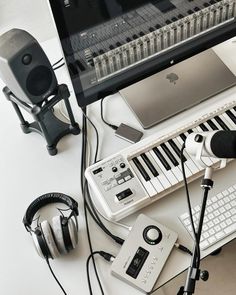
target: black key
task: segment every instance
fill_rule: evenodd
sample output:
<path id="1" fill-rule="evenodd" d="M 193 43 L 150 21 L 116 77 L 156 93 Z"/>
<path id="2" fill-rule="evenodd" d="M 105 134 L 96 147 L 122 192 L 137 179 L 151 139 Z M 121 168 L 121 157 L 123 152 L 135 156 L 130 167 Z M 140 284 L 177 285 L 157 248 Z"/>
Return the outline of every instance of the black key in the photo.
<path id="1" fill-rule="evenodd" d="M 190 134 L 193 133 L 193 130 L 189 129 L 187 132 Z"/>
<path id="2" fill-rule="evenodd" d="M 210 4 L 206 2 L 202 5 L 204 5 L 204 7 L 209 7 L 210 5 Z"/>
<path id="3" fill-rule="evenodd" d="M 217 116 L 213 118 L 217 121 L 217 122 L 222 128 L 222 129 L 226 130 L 230 130 L 226 124 L 222 121 L 220 117 Z"/>
<path id="4" fill-rule="evenodd" d="M 199 7 L 195 7 L 194 10 L 196 12 L 200 10 L 200 8 Z"/>
<path id="5" fill-rule="evenodd" d="M 100 49 L 99 52 L 100 54 L 104 54 L 105 53 L 103 49 Z"/>
<path id="6" fill-rule="evenodd" d="M 110 50 L 114 50 L 112 49 L 116 48 L 112 45 L 110 45 L 109 48 Z"/>
<path id="7" fill-rule="evenodd" d="M 134 40 L 138 38 L 139 37 L 135 34 L 132 36 Z"/>
<path id="8" fill-rule="evenodd" d="M 143 31 L 139 32 L 140 37 L 141 36 L 144 36 L 145 35 Z"/>
<path id="9" fill-rule="evenodd" d="M 210 0 L 209 3 L 211 4 L 215 4 L 217 2 L 213 0 Z"/>
<path id="10" fill-rule="evenodd" d="M 170 145 L 173 149 L 175 152 L 179 157 L 181 160 L 181 151 L 176 144 L 171 138 L 169 141 L 168 141 Z M 183 154 L 183 161 L 186 162 L 187 160 Z"/>
<path id="11" fill-rule="evenodd" d="M 171 24 L 171 21 L 167 19 L 165 23 L 168 25 L 169 24 Z"/>
<path id="12" fill-rule="evenodd" d="M 146 154 L 143 153 L 142 155 L 141 153 L 141 157 L 144 161 L 147 166 L 150 170 L 154 176 L 155 177 L 156 177 L 160 174 L 158 172 L 149 159 Z"/>
<path id="13" fill-rule="evenodd" d="M 166 145 L 164 144 L 165 143 L 161 144 L 161 146 L 164 151 L 169 158 L 173 164 L 174 166 L 178 166 L 179 164 L 178 162 L 172 154 Z"/>
<path id="14" fill-rule="evenodd" d="M 155 27 L 157 29 L 161 28 L 161 25 L 160 24 L 156 24 Z"/>
<path id="15" fill-rule="evenodd" d="M 149 31 L 152 32 L 156 30 L 152 27 L 149 27 Z"/>
<path id="16" fill-rule="evenodd" d="M 146 181 L 150 181 L 150 177 L 149 176 L 143 167 L 140 162 L 137 158 L 134 158 L 132 159 L 135 165 L 145 180 Z"/>
<path id="17" fill-rule="evenodd" d="M 176 17 L 172 17 L 174 18 L 170 19 L 174 22 L 178 20 Z"/>
<path id="18" fill-rule="evenodd" d="M 126 40 L 127 42 L 131 42 L 132 41 L 131 38 L 127 37 Z"/>
<path id="19" fill-rule="evenodd" d="M 119 46 L 123 45 L 119 42 L 117 42 L 116 45 L 117 47 L 121 47 Z"/>
<path id="20" fill-rule="evenodd" d="M 235 125 L 236 123 L 236 118 L 233 113 L 229 110 L 227 110 L 226 113 L 234 123 Z"/>
<path id="21" fill-rule="evenodd" d="M 234 107 L 233 107 L 236 112 L 236 106 Z"/>
<path id="22" fill-rule="evenodd" d="M 209 131 L 209 129 L 202 123 L 198 126 L 204 131 Z"/>
<path id="23" fill-rule="evenodd" d="M 98 56 L 99 55 L 95 52 L 94 51 L 92 55 L 94 58 Z"/>
<path id="24" fill-rule="evenodd" d="M 179 14 L 178 17 L 179 19 L 183 19 L 181 18 L 185 17 L 181 14 Z"/>
<path id="25" fill-rule="evenodd" d="M 179 135 L 183 141 L 184 143 L 185 141 L 187 137 L 186 138 L 185 133 L 184 135 L 183 133 Z"/>
<path id="26" fill-rule="evenodd" d="M 155 146 L 153 149 L 153 150 L 158 158 L 159 158 L 160 162 L 162 163 L 166 170 L 171 170 L 171 167 L 170 166 L 161 153 Z"/>
<path id="27" fill-rule="evenodd" d="M 212 129 L 215 130 L 220 130 L 218 128 L 213 121 L 209 120 L 207 120 L 207 122 Z"/>
<path id="28" fill-rule="evenodd" d="M 193 14 L 194 12 L 193 11 L 189 9 L 187 12 L 189 14 Z"/>

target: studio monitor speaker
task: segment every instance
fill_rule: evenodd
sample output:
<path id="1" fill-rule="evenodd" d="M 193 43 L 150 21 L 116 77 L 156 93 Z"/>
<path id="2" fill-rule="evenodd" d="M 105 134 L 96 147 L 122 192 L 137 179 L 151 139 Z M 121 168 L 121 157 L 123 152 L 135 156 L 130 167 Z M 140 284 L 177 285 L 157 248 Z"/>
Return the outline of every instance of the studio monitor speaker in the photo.
<path id="1" fill-rule="evenodd" d="M 0 36 L 0 77 L 16 97 L 23 102 L 31 104 L 39 104 L 52 95 L 57 87 L 57 80 L 48 58 L 40 46 L 36 39 L 35 39 L 26 31 L 18 29 L 13 29 Z"/>

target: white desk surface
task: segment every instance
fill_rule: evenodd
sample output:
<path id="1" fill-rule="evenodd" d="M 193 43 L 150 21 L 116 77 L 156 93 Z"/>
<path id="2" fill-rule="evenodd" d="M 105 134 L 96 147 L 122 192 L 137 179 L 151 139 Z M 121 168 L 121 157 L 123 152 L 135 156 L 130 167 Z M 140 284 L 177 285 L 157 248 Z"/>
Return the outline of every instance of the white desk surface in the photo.
<path id="1" fill-rule="evenodd" d="M 69 254 L 51 262 L 54 270 L 68 294 L 89 294 L 86 279 L 86 259 L 89 254 L 89 250 L 86 233 L 80 185 L 80 157 L 82 136 L 71 135 L 64 138 L 58 144 L 58 154 L 53 157 L 48 155 L 45 140 L 36 133 L 26 135 L 21 131 L 18 119 L 11 105 L 0 91 L 0 136 L 1 140 L 0 157 L 0 202 L 1 206 L 0 219 L 0 234 L 1 238 L 0 257 L 1 264 L 0 271 L 0 293 L 5 295 L 20 294 L 62 294 L 52 277 L 46 264 L 37 254 L 33 246 L 30 235 L 26 232 L 22 223 L 22 219 L 26 209 L 32 200 L 44 193 L 54 191 L 63 192 L 78 200 L 80 213 L 79 220 L 79 246 Z M 180 242 L 191 248 L 192 242 L 189 236 L 176 217 L 187 210 L 185 195 L 183 188 L 145 208 L 141 212 L 155 219 L 178 232 Z M 100 102 L 89 105 L 88 114 L 98 128 L 101 142 L 99 152 L 100 158 L 110 155 L 129 145 L 130 144 L 116 137 L 111 129 L 103 124 L 100 118 Z M 197 113 L 204 113 L 205 106 L 213 108 L 219 101 L 236 99 L 236 86 L 198 106 L 168 120 L 149 130 L 144 130 L 144 138 L 169 126 L 177 126 L 181 120 L 185 120 Z M 141 127 L 121 97 L 117 94 L 107 99 L 105 105 L 105 115 L 108 120 L 116 124 L 123 122 L 141 130 Z M 125 295 L 143 294 L 110 275 L 110 265 L 98 258 L 97 263 L 103 286 L 106 294 Z M 157 283 L 160 286 L 189 266 L 190 257 L 174 249 Z M 236 183 L 235 173 L 236 169 L 236 163 L 232 162 L 224 170 L 216 172 L 214 176 L 215 185 L 211 195 L 220 191 L 232 184 Z M 115 244 L 91 222 L 91 233 L 94 250 L 104 250 L 114 254 L 118 253 L 120 247 Z M 232 70 L 236 75 L 236 44 L 230 40 L 216 47 L 215 50 L 223 60 Z M 57 38 L 46 42 L 43 46 L 52 63 L 58 60 L 62 56 Z M 199 187 L 200 179 L 189 185 L 193 205 L 200 202 L 201 191 Z M 63 68 L 57 71 L 59 82 L 67 83 L 71 87 L 66 70 Z M 201 254 L 203 258 L 215 249 L 236 237 L 236 233 Z M 81 113 L 72 94 L 71 101 L 77 121 L 81 123 Z M 125 238 L 128 232 L 112 224 L 106 224 L 110 229 Z M 121 221 L 132 226 L 138 213 Z M 95 280 L 93 278 L 94 294 L 100 294 Z M 89 128 L 90 134 L 94 139 L 93 131 Z M 0 88 L 4 87 L 0 81 Z M 57 214 L 55 208 L 53 213 Z"/>

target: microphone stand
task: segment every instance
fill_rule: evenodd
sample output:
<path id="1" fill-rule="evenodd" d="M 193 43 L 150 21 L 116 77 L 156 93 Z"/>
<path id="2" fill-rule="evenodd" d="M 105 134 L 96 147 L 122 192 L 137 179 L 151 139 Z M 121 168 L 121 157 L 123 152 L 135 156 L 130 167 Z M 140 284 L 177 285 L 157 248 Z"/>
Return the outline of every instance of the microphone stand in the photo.
<path id="1" fill-rule="evenodd" d="M 186 295 L 190 295 L 194 294 L 196 282 L 200 278 L 205 281 L 208 280 L 209 275 L 207 271 L 202 271 L 199 269 L 200 263 L 200 249 L 199 244 L 200 242 L 203 223 L 206 206 L 207 202 L 208 194 L 209 190 L 213 188 L 213 183 L 212 178 L 213 168 L 209 167 L 207 167 L 205 171 L 205 174 L 201 184 L 201 186 L 203 190 L 203 198 L 202 203 L 199 220 L 198 227 L 196 234 L 196 242 L 195 242 L 193 254 L 190 267 L 189 266 L 186 282 L 183 290 L 183 294 Z"/>

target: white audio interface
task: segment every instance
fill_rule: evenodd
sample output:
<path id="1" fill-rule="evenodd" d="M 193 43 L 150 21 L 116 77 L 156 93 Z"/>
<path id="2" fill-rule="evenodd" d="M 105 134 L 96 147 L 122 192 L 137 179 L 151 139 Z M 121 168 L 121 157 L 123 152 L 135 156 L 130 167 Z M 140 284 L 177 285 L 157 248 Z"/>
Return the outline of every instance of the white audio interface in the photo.
<path id="1" fill-rule="evenodd" d="M 111 267 L 111 272 L 113 275 L 144 292 L 150 292 L 153 288 L 176 241 L 178 236 L 176 233 L 145 215 L 141 214 L 138 217 L 128 237 L 124 243 L 119 253 L 115 259 Z"/>

